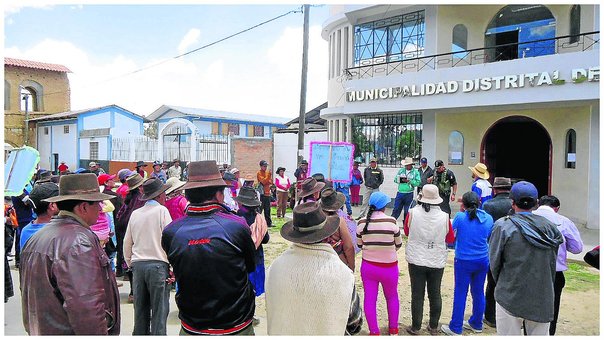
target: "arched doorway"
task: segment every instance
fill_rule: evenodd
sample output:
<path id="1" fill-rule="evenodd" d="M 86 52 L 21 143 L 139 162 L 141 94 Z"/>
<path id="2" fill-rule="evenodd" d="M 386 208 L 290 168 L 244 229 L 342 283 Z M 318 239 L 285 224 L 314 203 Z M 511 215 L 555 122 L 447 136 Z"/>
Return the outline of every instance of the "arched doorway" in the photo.
<path id="1" fill-rule="evenodd" d="M 159 138 L 158 144 L 159 158 L 163 160 L 171 161 L 174 159 L 178 159 L 182 162 L 188 162 L 196 160 L 195 156 L 197 139 L 197 128 L 193 123 L 185 119 L 178 118 L 174 118 L 161 128 L 158 134 Z"/>
<path id="2" fill-rule="evenodd" d="M 530 118 L 522 116 L 511 116 L 500 120 L 491 126 L 484 136 L 481 144 L 482 155 L 481 159 L 488 167 L 492 177 L 510 177 L 512 181 L 525 180 L 534 184 L 538 190 L 540 195 L 550 194 L 551 182 L 551 139 L 545 128 L 538 122 Z"/>

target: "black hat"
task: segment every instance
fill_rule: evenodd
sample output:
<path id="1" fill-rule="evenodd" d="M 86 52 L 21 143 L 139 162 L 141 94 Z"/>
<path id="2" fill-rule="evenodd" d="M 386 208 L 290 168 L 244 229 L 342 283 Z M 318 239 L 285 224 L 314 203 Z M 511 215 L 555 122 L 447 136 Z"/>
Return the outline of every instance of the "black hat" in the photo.
<path id="1" fill-rule="evenodd" d="M 338 230 L 340 221 L 339 216 L 327 216 L 322 210 L 318 202 L 306 202 L 295 207 L 293 211 L 293 220 L 285 223 L 281 229 L 280 233 L 282 237 L 289 241 L 296 243 L 309 244 L 316 243 L 332 235 Z"/>
<path id="2" fill-rule="evenodd" d="M 276 171 L 276 175 L 277 174 L 282 170 L 284 171 L 287 169 L 283 167 L 278 167 Z"/>
<path id="3" fill-rule="evenodd" d="M 325 183 L 321 182 L 318 182 L 315 178 L 311 177 L 307 178 L 301 183 L 301 187 L 299 191 L 298 196 L 299 198 L 303 198 L 311 195 L 322 190 L 325 186 Z"/>
<path id="4" fill-rule="evenodd" d="M 228 181 L 235 181 L 236 179 L 235 175 L 227 171 L 225 171 L 222 176 L 223 180 Z"/>
<path id="5" fill-rule="evenodd" d="M 34 209 L 39 206 L 41 201 L 48 198 L 54 197 L 59 195 L 59 186 L 54 183 L 47 182 L 41 183 L 35 185 L 29 196 L 30 201 L 34 204 Z"/>
<path id="6" fill-rule="evenodd" d="M 442 160 L 438 160 L 436 161 L 435 162 L 435 166 L 436 168 L 444 165 L 444 162 Z"/>
<path id="7" fill-rule="evenodd" d="M 245 186 L 240 189 L 240 190 L 238 194 L 234 199 L 236 201 L 240 203 L 241 205 L 249 207 L 257 207 L 261 205 L 261 203 L 258 198 L 257 193 L 252 187 Z"/>
<path id="8" fill-rule="evenodd" d="M 148 165 L 144 163 L 146 162 L 141 161 L 138 161 L 136 164 L 136 167 L 146 166 Z"/>
<path id="9" fill-rule="evenodd" d="M 261 166 L 267 166 L 268 164 L 268 162 L 264 160 L 261 160 L 259 164 Z"/>
<path id="10" fill-rule="evenodd" d="M 304 159 L 302 160 L 301 160 L 300 164 L 308 164 L 308 161 Z"/>
<path id="11" fill-rule="evenodd" d="M 152 199 L 158 196 L 163 192 L 164 192 L 172 186 L 168 184 L 164 184 L 161 180 L 157 178 L 149 178 L 142 184 L 143 194 L 140 198 L 142 200 L 147 200 Z"/>
<path id="12" fill-rule="evenodd" d="M 335 191 L 333 188 L 326 188 L 321 191 L 320 200 L 320 204 L 321 208 L 325 211 L 331 212 L 335 212 L 341 208 L 344 204 L 346 200 L 345 196 L 340 192 Z"/>

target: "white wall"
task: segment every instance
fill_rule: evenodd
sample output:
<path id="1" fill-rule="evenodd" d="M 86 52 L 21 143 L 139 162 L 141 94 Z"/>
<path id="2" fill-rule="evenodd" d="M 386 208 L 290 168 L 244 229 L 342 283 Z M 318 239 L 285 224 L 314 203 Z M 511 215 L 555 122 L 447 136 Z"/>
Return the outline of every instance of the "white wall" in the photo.
<path id="1" fill-rule="evenodd" d="M 107 137 L 95 137 L 93 138 L 82 138 L 79 140 L 80 146 L 80 159 L 92 159 L 90 156 L 90 141 L 98 142 L 98 153 L 99 157 L 94 160 L 109 160 L 110 156 L 108 153 L 108 146 Z"/>
<path id="2" fill-rule="evenodd" d="M 82 116 L 82 129 L 85 130 L 103 128 L 110 128 L 110 119 L 111 114 L 107 111 L 103 111 L 93 115 L 87 116 Z"/>
<path id="3" fill-rule="evenodd" d="M 111 135 L 118 137 L 136 136 L 141 135 L 141 123 L 138 121 L 130 117 L 119 112 L 115 112 L 114 126 L 111 130 Z"/>
<path id="4" fill-rule="evenodd" d="M 52 153 L 57 153 L 59 156 L 59 161 L 65 161 L 67 166 L 72 170 L 78 169 L 77 168 L 76 146 L 77 136 L 77 124 L 69 124 L 69 134 L 64 134 L 64 125 L 56 125 L 52 126 L 52 150 L 50 155 L 52 158 Z"/>
<path id="5" fill-rule="evenodd" d="M 212 122 L 194 120 L 193 122 L 194 124 L 197 128 L 200 135 L 211 135 L 212 133 Z"/>
<path id="6" fill-rule="evenodd" d="M 292 182 L 295 181 L 294 173 L 297 167 L 298 133 L 276 133 L 273 135 L 274 145 L 274 153 L 273 157 L 274 161 L 274 169 L 281 166 L 286 168 L 285 174 L 289 177 Z M 327 132 L 324 132 L 313 132 L 305 134 L 304 143 L 304 159 L 308 160 L 309 158 L 310 141 L 328 141 Z"/>
<path id="7" fill-rule="evenodd" d="M 39 126 L 37 130 L 37 149 L 40 154 L 40 158 L 39 167 L 45 169 L 50 169 L 51 151 L 51 126 L 43 127 L 45 126 Z M 49 130 L 47 135 L 43 134 L 46 127 Z"/>

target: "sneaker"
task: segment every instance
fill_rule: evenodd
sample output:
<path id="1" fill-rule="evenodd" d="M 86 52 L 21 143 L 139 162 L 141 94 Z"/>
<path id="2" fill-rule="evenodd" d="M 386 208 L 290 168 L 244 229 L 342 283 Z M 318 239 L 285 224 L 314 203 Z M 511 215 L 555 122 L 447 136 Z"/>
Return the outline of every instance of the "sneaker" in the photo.
<path id="1" fill-rule="evenodd" d="M 448 325 L 443 324 L 442 326 L 441 324 L 441 331 L 445 333 L 446 335 L 453 336 L 457 336 L 462 335 L 457 333 L 456 333 L 451 330 Z"/>
<path id="2" fill-rule="evenodd" d="M 430 334 L 430 335 L 434 336 L 439 335 L 439 331 L 437 327 L 436 328 L 432 328 L 428 325 L 426 329 Z"/>
<path id="3" fill-rule="evenodd" d="M 484 318 L 483 323 L 492 328 L 496 328 L 496 323 L 494 322 L 489 321 L 485 319 Z"/>
<path id="4" fill-rule="evenodd" d="M 389 328 L 389 335 L 393 336 L 398 335 L 399 331 L 399 329 L 397 328 Z"/>
<path id="5" fill-rule="evenodd" d="M 408 334 L 413 335 L 420 335 L 420 334 L 419 330 L 415 330 L 411 327 L 413 326 L 409 326 L 405 328 L 405 330 Z"/>
<path id="6" fill-rule="evenodd" d="M 469 330 L 473 331 L 475 333 L 482 333 L 482 329 L 477 329 L 473 327 L 469 324 L 469 322 L 464 320 L 463 324 L 463 328 Z"/>

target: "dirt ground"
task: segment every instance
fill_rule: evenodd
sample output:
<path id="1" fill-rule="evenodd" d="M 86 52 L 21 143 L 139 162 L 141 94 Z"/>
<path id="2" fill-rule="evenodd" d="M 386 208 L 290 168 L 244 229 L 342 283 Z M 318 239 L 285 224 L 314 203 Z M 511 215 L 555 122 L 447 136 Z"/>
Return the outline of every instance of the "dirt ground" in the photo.
<path id="1" fill-rule="evenodd" d="M 595 283 L 577 291 L 573 289 L 567 278 L 567 284 L 563 291 L 556 335 L 599 335 L 600 313 L 600 304 L 599 284 Z M 400 275 L 398 291 L 399 295 L 400 306 L 399 325 L 399 335 L 408 335 L 403 329 L 411 324 L 411 314 L 410 307 L 411 301 L 410 284 L 404 246 L 398 252 Z M 454 280 L 453 275 L 453 264 L 454 252 L 450 250 L 442 281 L 441 291 L 443 302 L 440 324 L 449 324 L 452 309 Z M 270 242 L 264 246 L 265 262 L 267 269 L 275 258 L 290 246 L 290 242 L 285 240 L 280 236 L 278 231 L 270 230 Z M 388 334 L 386 305 L 384 297 L 380 290 L 378 297 L 378 319 L 382 334 Z M 357 290 L 362 302 L 363 296 L 363 289 L 360 274 L 361 252 L 356 255 L 356 267 L 355 274 Z M 256 299 L 256 315 L 266 320 L 266 313 L 264 297 Z M 429 303 L 426 295 L 422 331 L 422 335 L 430 335 L 425 329 L 428 321 Z M 481 335 L 496 335 L 496 330 L 485 325 Z M 468 295 L 465 320 L 471 315 L 471 297 Z M 365 321 L 360 335 L 368 335 L 369 332 Z M 473 335 L 472 331 L 464 331 L 464 335 Z M 258 329 L 256 334 L 261 335 L 262 331 Z M 590 268 L 593 272 L 598 273 L 595 269 Z"/>

